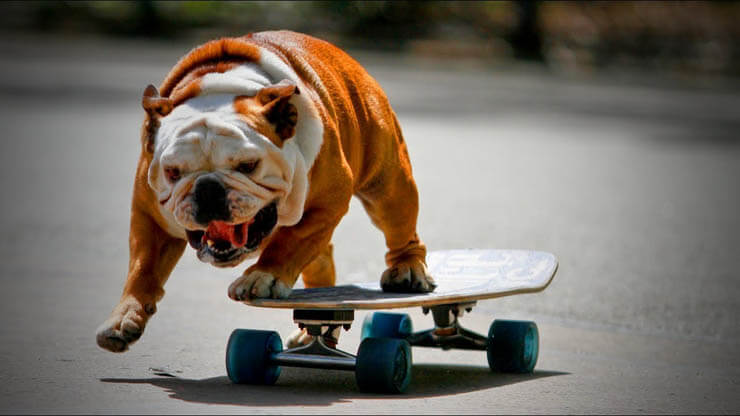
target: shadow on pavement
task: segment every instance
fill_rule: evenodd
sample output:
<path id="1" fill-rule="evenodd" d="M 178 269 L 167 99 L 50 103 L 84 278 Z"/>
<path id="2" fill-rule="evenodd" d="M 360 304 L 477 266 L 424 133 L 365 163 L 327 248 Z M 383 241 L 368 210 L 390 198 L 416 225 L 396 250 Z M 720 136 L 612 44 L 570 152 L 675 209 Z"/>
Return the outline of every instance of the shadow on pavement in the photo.
<path id="1" fill-rule="evenodd" d="M 493 388 L 549 377 L 571 374 L 566 372 L 537 370 L 532 374 L 505 374 L 493 373 L 486 367 L 455 365 L 417 364 L 414 368 L 412 384 L 404 395 L 389 395 L 367 394 L 358 391 L 353 372 L 320 370 L 297 368 L 284 368 L 276 386 L 235 385 L 225 376 L 201 379 L 187 379 L 169 376 L 136 379 L 110 378 L 100 379 L 104 383 L 150 384 L 166 391 L 171 398 L 196 403 L 251 406 L 328 406 L 335 403 L 346 402 L 356 399 L 410 399 L 464 393 Z"/>

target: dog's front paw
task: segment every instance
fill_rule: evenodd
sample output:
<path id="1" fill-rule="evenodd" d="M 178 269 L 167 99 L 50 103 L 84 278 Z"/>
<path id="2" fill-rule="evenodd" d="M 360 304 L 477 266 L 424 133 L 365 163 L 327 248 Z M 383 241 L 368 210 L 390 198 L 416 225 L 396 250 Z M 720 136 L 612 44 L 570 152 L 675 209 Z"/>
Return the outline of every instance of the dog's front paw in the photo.
<path id="1" fill-rule="evenodd" d="M 415 259 L 401 261 L 386 270 L 381 277 L 381 286 L 384 291 L 389 292 L 412 293 L 423 293 L 432 292 L 436 287 L 434 280 L 428 273 L 426 266 L 422 260 Z"/>
<path id="2" fill-rule="evenodd" d="M 270 273 L 257 270 L 248 270 L 245 274 L 233 282 L 230 286 L 228 292 L 230 298 L 239 301 L 252 298 L 286 298 L 291 294 L 291 289 Z"/>
<path id="3" fill-rule="evenodd" d="M 146 324 L 151 315 L 155 314 L 156 308 L 154 302 L 143 304 L 135 298 L 130 297 L 121 301 L 107 320 L 99 326 L 96 332 L 96 339 L 97 343 L 100 347 L 113 352 L 123 352 L 127 350 L 129 346 L 140 338 L 144 330 Z"/>

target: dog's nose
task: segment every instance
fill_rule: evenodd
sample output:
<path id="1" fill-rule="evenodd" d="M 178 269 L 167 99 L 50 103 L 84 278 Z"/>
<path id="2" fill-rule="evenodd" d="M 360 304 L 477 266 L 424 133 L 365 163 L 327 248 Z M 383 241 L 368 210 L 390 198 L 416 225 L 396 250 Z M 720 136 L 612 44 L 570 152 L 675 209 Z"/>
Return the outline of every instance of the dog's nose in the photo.
<path id="1" fill-rule="evenodd" d="M 203 225 L 207 225 L 212 221 L 217 220 L 226 221 L 230 219 L 230 213 L 226 196 L 226 189 L 222 182 L 217 178 L 211 175 L 204 175 L 196 180 L 194 190 L 194 217 L 197 222 Z"/>

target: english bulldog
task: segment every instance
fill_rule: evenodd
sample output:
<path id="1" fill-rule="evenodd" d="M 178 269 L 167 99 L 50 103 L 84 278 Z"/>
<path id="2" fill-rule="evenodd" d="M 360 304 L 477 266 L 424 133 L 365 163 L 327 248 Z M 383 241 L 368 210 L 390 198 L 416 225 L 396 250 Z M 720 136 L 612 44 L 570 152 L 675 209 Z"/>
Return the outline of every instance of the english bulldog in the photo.
<path id="1" fill-rule="evenodd" d="M 431 292 L 436 286 L 425 265 L 426 248 L 417 234 L 418 194 L 400 125 L 381 87 L 356 61 L 332 44 L 309 36 L 287 31 L 274 31 L 211 41 L 188 52 L 172 69 L 158 88 L 148 85 L 141 101 L 146 114 L 141 133 L 141 152 L 135 178 L 131 212 L 128 274 L 120 301 L 97 332 L 97 343 L 104 349 L 121 353 L 140 337 L 164 292 L 164 285 L 188 243 L 201 261 L 220 267 L 233 267 L 249 258 L 258 258 L 228 289 L 228 296 L 237 301 L 255 297 L 286 298 L 300 274 L 307 288 L 334 285 L 336 280 L 330 240 L 334 229 L 347 211 L 352 195 L 359 198 L 372 221 L 384 234 L 388 250 L 385 256 L 387 268 L 381 277 L 382 290 L 398 292 Z"/>

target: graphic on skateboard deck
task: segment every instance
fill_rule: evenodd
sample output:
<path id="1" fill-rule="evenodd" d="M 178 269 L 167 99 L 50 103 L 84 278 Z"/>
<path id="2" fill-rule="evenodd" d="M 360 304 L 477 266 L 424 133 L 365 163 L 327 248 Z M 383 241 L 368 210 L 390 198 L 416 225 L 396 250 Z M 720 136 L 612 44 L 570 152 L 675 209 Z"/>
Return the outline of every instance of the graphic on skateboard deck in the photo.
<path id="1" fill-rule="evenodd" d="M 520 250 L 491 250 L 471 249 L 430 252 L 427 257 L 428 269 L 438 285 L 433 293 L 391 293 L 382 291 L 378 282 L 360 283 L 327 288 L 297 289 L 286 299 L 250 299 L 243 302 L 252 306 L 293 309 L 293 321 L 315 338 L 310 344 L 284 351 L 278 332 L 238 329 L 232 333 L 227 346 L 226 365 L 229 377 L 233 383 L 274 384 L 279 376 L 281 366 L 290 366 L 348 370 L 354 372 L 360 390 L 387 393 L 402 393 L 411 381 L 411 346 L 437 347 L 444 349 L 469 349 L 486 351 L 491 371 L 526 373 L 533 371 L 538 356 L 539 338 L 536 323 L 527 321 L 494 320 L 486 337 L 464 328 L 458 323 L 464 312 L 469 312 L 478 300 L 542 291 L 548 286 L 557 271 L 558 263 L 554 255 L 544 252 Z M 411 318 L 407 314 L 378 312 L 368 315 L 363 322 L 361 343 L 356 356 L 337 349 L 333 333 L 341 327 L 348 330 L 354 319 L 354 310 L 407 308 L 421 306 L 425 314 L 432 312 L 435 325 L 434 329 L 413 333 Z"/>

